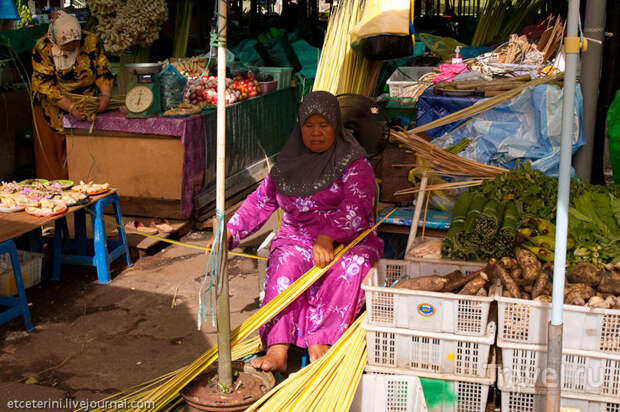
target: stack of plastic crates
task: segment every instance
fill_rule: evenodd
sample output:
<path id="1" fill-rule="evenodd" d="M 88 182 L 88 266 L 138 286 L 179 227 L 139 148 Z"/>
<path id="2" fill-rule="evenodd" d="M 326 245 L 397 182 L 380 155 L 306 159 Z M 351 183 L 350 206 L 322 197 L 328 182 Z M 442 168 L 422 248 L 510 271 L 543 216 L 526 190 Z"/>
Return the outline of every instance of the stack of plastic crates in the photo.
<path id="1" fill-rule="evenodd" d="M 422 412 L 427 412 L 427 407 L 419 377 L 412 376 L 399 376 L 387 374 L 368 374 L 363 375 L 350 409 L 350 412 L 363 412 L 367 411 L 378 412 L 392 412 L 399 411 Z"/>
<path id="2" fill-rule="evenodd" d="M 488 320 L 494 291 L 488 296 L 474 296 L 393 288 L 394 283 L 404 277 L 413 278 L 432 275 L 445 275 L 456 270 L 467 273 L 482 269 L 484 265 L 479 263 L 424 259 L 408 260 L 393 260 L 381 259 L 369 273 L 361 286 L 365 290 L 367 315 L 363 325 L 366 331 L 368 354 L 367 372 L 393 374 L 403 376 L 416 376 L 426 379 L 449 381 L 454 388 L 455 398 L 452 402 L 445 402 L 440 409 L 432 408 L 444 412 L 485 412 L 490 387 L 495 381 L 495 368 L 490 361 L 493 352 L 491 348 L 495 342 L 496 324 Z"/>
<path id="3" fill-rule="evenodd" d="M 561 379 L 561 406 L 567 410 L 578 410 L 582 412 L 620 412 L 620 310 L 598 309 L 564 304 L 563 324 L 563 349 Z M 502 412 L 530 412 L 544 410 L 546 399 L 544 381 L 547 374 L 547 334 L 551 311 L 551 303 L 501 297 L 501 293 L 495 298 L 498 302 L 498 345 L 502 354 L 502 367 L 499 374 L 498 386 L 502 393 Z"/>

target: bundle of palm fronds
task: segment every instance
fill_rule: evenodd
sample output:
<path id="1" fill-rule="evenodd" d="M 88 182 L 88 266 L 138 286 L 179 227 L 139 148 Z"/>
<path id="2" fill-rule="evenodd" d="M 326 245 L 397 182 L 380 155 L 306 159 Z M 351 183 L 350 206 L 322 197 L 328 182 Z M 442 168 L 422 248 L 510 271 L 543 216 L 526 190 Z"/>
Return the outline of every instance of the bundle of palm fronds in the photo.
<path id="1" fill-rule="evenodd" d="M 483 10 L 481 11 L 479 20 L 472 41 L 472 46 L 481 46 L 494 43 L 496 44 L 506 41 L 511 34 L 517 33 L 528 24 L 533 23 L 545 2 L 544 0 L 488 0 Z"/>
<path id="2" fill-rule="evenodd" d="M 147 412 L 168 411 L 179 403 L 180 391 L 190 383 L 218 358 L 218 347 L 214 346 L 193 362 L 185 367 L 107 398 L 105 400 L 114 402 L 114 404 L 128 405 L 134 402 L 140 402 L 145 408 L 136 408 L 132 410 Z M 234 353 L 235 347 L 257 330 L 272 319 L 303 293 L 349 251 L 373 231 L 397 209 L 393 209 L 373 227 L 363 232 L 349 244 L 335 250 L 335 256 L 331 263 L 324 268 L 314 267 L 303 275 L 281 293 L 262 307 L 231 332 L 231 345 Z M 108 411 L 119 410 L 114 407 L 94 409 L 98 411 Z"/>
<path id="3" fill-rule="evenodd" d="M 99 103 L 99 99 L 94 96 L 90 96 L 68 93 L 67 94 L 69 98 L 76 106 L 77 110 L 86 115 L 89 122 L 93 122 L 96 115 Z M 112 96 L 106 110 L 115 110 L 121 108 L 125 103 L 125 95 L 118 95 L 116 96 Z"/>
<path id="4" fill-rule="evenodd" d="M 366 315 L 365 311 L 345 332 L 323 357 L 310 365 L 291 375 L 283 382 L 252 405 L 246 412 L 262 411 L 275 412 L 310 410 L 317 411 L 345 411 L 349 410 L 367 360 L 367 349 L 365 332 L 361 324 Z"/>
<path id="5" fill-rule="evenodd" d="M 313 91 L 322 90 L 336 94 L 351 93 L 372 96 L 382 67 L 382 61 L 369 61 L 360 53 L 352 49 L 350 42 L 350 33 L 361 18 L 365 0 L 350 0 L 340 2 L 333 9 L 328 25 L 313 87 Z"/>

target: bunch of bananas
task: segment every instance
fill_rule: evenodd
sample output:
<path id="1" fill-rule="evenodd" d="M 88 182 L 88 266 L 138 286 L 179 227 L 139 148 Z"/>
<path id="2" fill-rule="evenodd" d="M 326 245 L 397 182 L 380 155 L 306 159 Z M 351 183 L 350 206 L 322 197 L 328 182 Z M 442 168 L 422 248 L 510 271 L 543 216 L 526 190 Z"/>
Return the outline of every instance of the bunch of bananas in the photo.
<path id="1" fill-rule="evenodd" d="M 533 253 L 541 260 L 548 262 L 554 261 L 555 239 L 555 225 L 544 219 L 527 216 L 521 222 L 521 228 L 517 236 L 517 244 L 521 247 L 527 249 Z M 571 250 L 574 246 L 574 241 L 569 237 L 567 243 L 567 248 Z"/>
<path id="2" fill-rule="evenodd" d="M 521 223 L 521 228 L 517 237 L 517 244 L 521 247 L 529 250 L 533 253 L 540 259 L 551 263 L 554 259 L 555 241 L 555 228 L 554 224 L 544 219 L 529 217 L 525 217 Z M 589 262 L 602 269 L 604 263 L 601 254 L 602 246 L 598 245 L 580 246 L 576 248 L 576 243 L 569 233 L 567 240 L 567 266 L 570 267 L 580 262 Z"/>
<path id="3" fill-rule="evenodd" d="M 32 23 L 32 14 L 30 8 L 29 8 L 26 0 L 17 0 L 16 5 L 20 18 L 18 25 L 19 28 L 21 28 L 31 23 Z"/>

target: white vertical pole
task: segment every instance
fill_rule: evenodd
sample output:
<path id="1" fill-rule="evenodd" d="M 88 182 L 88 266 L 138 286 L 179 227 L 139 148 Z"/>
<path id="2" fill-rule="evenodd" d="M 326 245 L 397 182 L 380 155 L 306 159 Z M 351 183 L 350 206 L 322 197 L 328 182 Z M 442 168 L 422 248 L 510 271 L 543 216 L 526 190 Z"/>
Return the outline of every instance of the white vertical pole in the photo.
<path id="1" fill-rule="evenodd" d="M 217 106 L 217 143 L 216 166 L 216 211 L 223 214 L 225 209 L 225 169 L 226 127 L 226 29 L 227 2 L 223 0 L 218 0 L 218 30 L 219 34 L 217 84 L 218 95 Z M 221 269 L 218 275 L 218 282 L 216 303 L 217 337 L 219 357 L 218 366 L 218 375 L 221 390 L 228 392 L 232 390 L 232 371 L 230 337 L 230 319 L 229 286 L 226 267 L 227 263 L 227 255 L 226 230 L 224 226 L 220 247 L 222 252 L 220 256 L 221 262 Z M 225 217 L 216 215 L 213 226 L 215 234 L 220 219 Z"/>
<path id="2" fill-rule="evenodd" d="M 548 343 L 547 382 L 547 412 L 559 412 L 561 391 L 560 382 L 562 359 L 563 307 L 565 279 L 569 200 L 570 192 L 571 151 L 574 121 L 574 112 L 576 77 L 579 50 L 571 50 L 568 39 L 577 37 L 578 31 L 579 7 L 579 0 L 569 0 L 567 26 L 567 41 L 565 41 L 566 55 L 566 67 L 564 79 L 562 125 L 556 223 L 554 266 L 551 319 L 549 324 Z"/>

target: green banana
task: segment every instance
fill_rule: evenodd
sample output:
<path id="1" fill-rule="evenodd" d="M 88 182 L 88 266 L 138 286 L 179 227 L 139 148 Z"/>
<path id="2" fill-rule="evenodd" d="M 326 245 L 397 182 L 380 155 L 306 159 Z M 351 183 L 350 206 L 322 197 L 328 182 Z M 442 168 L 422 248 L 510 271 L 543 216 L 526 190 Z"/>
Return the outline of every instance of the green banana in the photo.
<path id="1" fill-rule="evenodd" d="M 527 227 L 520 229 L 519 233 L 526 238 L 530 238 L 534 233 L 532 228 Z"/>
<path id="2" fill-rule="evenodd" d="M 555 225 L 552 223 L 546 220 L 538 218 L 536 218 L 535 221 L 537 228 L 538 232 L 542 235 L 548 235 L 554 237 L 555 235 Z"/>
<path id="3" fill-rule="evenodd" d="M 524 244 L 525 245 L 521 245 L 526 248 L 536 255 L 539 259 L 544 260 L 542 261 L 550 262 L 554 261 L 554 252 L 546 249 L 542 247 L 532 245 Z"/>
<path id="4" fill-rule="evenodd" d="M 532 243 L 533 245 L 541 247 L 547 249 L 551 250 L 555 248 L 555 238 L 547 235 L 541 235 L 537 236 L 529 237 L 528 241 Z"/>

